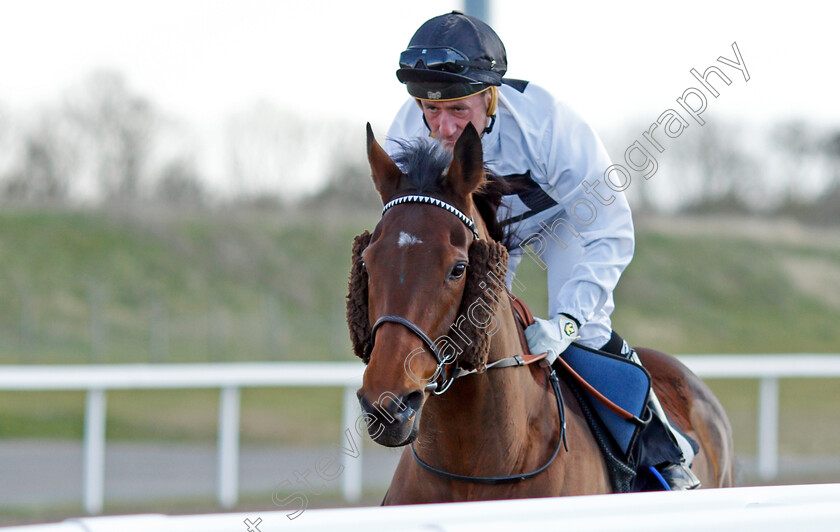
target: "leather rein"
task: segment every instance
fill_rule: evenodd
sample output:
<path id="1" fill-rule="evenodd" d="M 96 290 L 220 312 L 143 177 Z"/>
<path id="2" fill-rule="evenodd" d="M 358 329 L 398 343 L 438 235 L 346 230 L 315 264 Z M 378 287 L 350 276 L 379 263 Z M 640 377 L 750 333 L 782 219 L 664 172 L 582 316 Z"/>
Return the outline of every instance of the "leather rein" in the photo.
<path id="1" fill-rule="evenodd" d="M 561 428 L 557 443 L 552 455 L 544 465 L 528 473 L 504 476 L 479 477 L 455 474 L 436 468 L 422 460 L 418 455 L 412 442 L 410 446 L 415 460 L 423 469 L 448 479 L 483 484 L 499 484 L 523 481 L 533 478 L 546 470 L 553 463 L 562 445 L 568 451 L 565 435 L 566 425 L 564 404 L 560 390 L 559 381 L 553 368 L 546 364 L 546 370 L 555 396 Z M 448 375 L 446 366 L 451 365 L 456 357 L 443 355 L 425 331 L 408 319 L 395 315 L 383 315 L 376 320 L 371 329 L 371 350 L 375 342 L 376 332 L 383 323 L 395 323 L 406 327 L 416 335 L 435 358 L 438 365 L 425 389 L 439 396 L 447 391 L 455 379 L 478 372 L 478 369 L 467 370 L 456 368 Z M 433 205 L 442 208 L 454 215 L 472 232 L 474 239 L 480 239 L 475 224 L 472 219 L 455 207 L 436 198 L 419 195 L 411 195 L 398 198 L 387 203 L 383 208 L 382 215 L 394 206 L 406 203 L 420 203 Z M 546 353 L 537 355 L 527 354 L 507 357 L 486 365 L 484 370 L 524 366 L 540 361 L 546 357 Z"/>

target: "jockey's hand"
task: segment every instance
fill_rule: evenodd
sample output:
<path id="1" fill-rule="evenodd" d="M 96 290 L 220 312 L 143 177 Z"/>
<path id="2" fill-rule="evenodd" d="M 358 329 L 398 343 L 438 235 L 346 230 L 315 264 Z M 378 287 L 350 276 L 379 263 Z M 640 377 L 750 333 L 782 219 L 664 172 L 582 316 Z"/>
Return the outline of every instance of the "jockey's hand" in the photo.
<path id="1" fill-rule="evenodd" d="M 573 342 L 579 338 L 577 323 L 573 319 L 561 314 L 550 320 L 535 318 L 535 323 L 525 329 L 525 334 L 530 349 L 533 354 L 549 353 L 546 359 L 550 364 L 554 362 L 561 353 Z"/>

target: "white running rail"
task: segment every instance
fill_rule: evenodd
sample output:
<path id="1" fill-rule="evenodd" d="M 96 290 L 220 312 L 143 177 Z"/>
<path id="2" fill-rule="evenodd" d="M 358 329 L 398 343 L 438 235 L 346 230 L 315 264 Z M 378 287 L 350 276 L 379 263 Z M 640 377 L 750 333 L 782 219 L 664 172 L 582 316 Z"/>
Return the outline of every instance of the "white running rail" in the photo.
<path id="1" fill-rule="evenodd" d="M 345 427 L 353 427 L 360 412 L 355 393 L 361 382 L 364 367 L 358 362 L 334 363 L 267 362 L 261 363 L 176 364 L 140 365 L 6 366 L 0 372 L 0 391 L 42 391 L 77 390 L 87 391 L 83 449 L 84 455 L 83 506 L 88 515 L 100 514 L 103 508 L 105 440 L 106 394 L 107 390 L 152 389 L 188 389 L 211 388 L 220 390 L 217 497 L 221 508 L 232 509 L 238 502 L 238 470 L 240 390 L 247 387 L 340 387 L 344 389 L 342 425 L 338 438 L 343 438 Z M 778 385 L 781 378 L 840 378 L 840 354 L 789 354 L 783 355 L 689 355 L 678 357 L 702 378 L 729 379 L 759 379 L 758 446 L 758 471 L 761 478 L 771 481 L 778 473 Z M 343 457 L 342 494 L 348 502 L 357 502 L 361 495 L 361 456 L 352 460 L 346 453 Z"/>
<path id="2" fill-rule="evenodd" d="M 382 530 L 408 532 L 507 532 L 511 530 L 545 531 L 566 530 L 578 532 L 610 531 L 635 532 L 724 532 L 735 531 L 787 532 L 794 530 L 836 530 L 840 517 L 840 484 L 775 486 L 679 492 L 655 492 L 556 498 L 508 500 L 393 507 L 369 507 L 308 511 L 292 521 L 280 511 L 182 516 L 144 515 L 72 519 L 56 524 L 34 525 L 1 529 L 5 532 L 264 532 L 280 530 L 292 530 L 306 532 L 368 532 Z"/>

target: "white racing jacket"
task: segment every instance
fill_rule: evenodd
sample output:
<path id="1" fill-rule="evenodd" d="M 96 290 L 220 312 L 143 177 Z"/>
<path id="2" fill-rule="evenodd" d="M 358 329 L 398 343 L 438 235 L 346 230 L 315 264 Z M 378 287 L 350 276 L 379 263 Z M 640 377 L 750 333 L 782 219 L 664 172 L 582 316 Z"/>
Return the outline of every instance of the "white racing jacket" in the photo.
<path id="1" fill-rule="evenodd" d="M 634 231 L 630 209 L 624 194 L 607 187 L 604 175 L 611 163 L 599 138 L 587 123 L 563 103 L 556 100 L 544 89 L 523 81 L 507 80 L 500 88 L 495 124 L 491 132 L 482 136 L 485 165 L 489 171 L 508 180 L 516 187 L 515 194 L 504 197 L 498 216 L 510 232 L 509 286 L 514 271 L 522 260 L 532 260 L 548 272 L 549 318 L 564 312 L 581 322 L 579 342 L 589 347 L 600 348 L 609 340 L 612 329 L 610 316 L 614 308 L 613 291 L 623 271 L 632 259 L 634 248 Z M 401 148 L 393 140 L 430 136 L 420 109 L 413 97 L 402 106 L 390 128 L 385 148 L 391 156 Z M 613 175 L 613 183 L 620 179 Z"/>

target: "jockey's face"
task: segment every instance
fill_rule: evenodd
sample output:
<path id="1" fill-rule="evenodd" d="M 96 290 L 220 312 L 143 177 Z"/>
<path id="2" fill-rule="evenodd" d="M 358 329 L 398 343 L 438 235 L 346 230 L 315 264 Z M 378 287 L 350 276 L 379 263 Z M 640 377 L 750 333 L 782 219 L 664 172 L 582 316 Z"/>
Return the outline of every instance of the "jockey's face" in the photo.
<path id="1" fill-rule="evenodd" d="M 446 101 L 421 100 L 422 109 L 427 123 L 433 135 L 447 151 L 452 151 L 457 140 L 468 123 L 472 122 L 477 131 L 481 134 L 488 125 L 489 119 L 487 112 L 490 100 L 490 90 L 456 100 Z"/>

